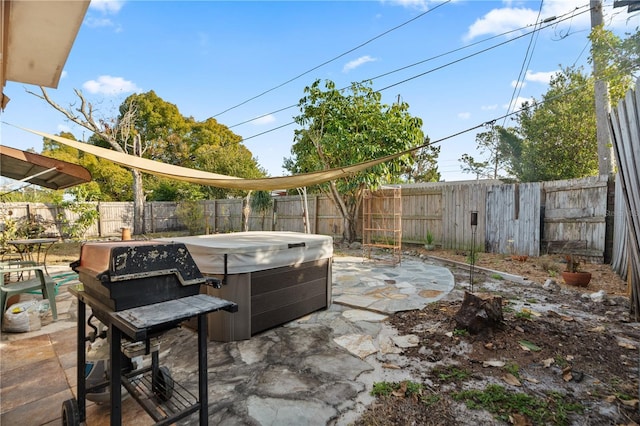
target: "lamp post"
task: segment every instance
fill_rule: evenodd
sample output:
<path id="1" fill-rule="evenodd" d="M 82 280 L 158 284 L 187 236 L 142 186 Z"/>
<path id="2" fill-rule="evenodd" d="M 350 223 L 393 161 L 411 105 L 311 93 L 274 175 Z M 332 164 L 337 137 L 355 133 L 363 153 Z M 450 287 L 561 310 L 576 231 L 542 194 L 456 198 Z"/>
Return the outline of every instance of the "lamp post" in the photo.
<path id="1" fill-rule="evenodd" d="M 478 211 L 471 211 L 471 218 L 470 222 L 472 231 L 472 243 L 470 259 L 470 278 L 471 292 L 475 291 L 474 290 L 474 280 L 473 282 L 475 259 L 475 254 L 476 234 L 478 222 Z"/>

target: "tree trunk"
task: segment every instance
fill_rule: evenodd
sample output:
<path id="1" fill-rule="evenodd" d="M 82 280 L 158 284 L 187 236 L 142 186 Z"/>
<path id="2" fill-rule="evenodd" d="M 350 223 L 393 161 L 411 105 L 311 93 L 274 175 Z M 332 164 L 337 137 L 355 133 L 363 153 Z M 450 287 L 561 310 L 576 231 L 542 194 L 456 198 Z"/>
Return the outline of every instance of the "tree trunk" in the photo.
<path id="1" fill-rule="evenodd" d="M 503 322 L 502 301 L 501 297 L 492 295 L 480 296 L 467 292 L 465 292 L 462 304 L 459 310 L 453 317 L 457 324 L 457 328 L 465 329 L 472 334 L 476 334 L 492 330 L 500 326 Z"/>
<path id="2" fill-rule="evenodd" d="M 144 192 L 143 190 L 142 173 L 136 169 L 131 170 L 133 181 L 134 212 L 134 235 L 140 235 L 146 233 L 145 226 L 144 208 L 145 200 Z"/>

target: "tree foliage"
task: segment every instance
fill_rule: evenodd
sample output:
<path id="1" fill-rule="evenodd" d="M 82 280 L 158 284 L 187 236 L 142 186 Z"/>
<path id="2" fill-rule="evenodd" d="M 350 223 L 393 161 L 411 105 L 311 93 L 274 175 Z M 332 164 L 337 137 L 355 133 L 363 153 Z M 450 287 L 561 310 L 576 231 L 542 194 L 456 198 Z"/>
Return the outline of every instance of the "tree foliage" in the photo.
<path id="1" fill-rule="evenodd" d="M 534 102 L 530 105 L 526 104 L 516 119 L 518 125 L 511 135 L 518 137 L 520 141 L 513 153 L 519 153 L 519 158 L 514 156 L 511 160 L 512 169 L 519 181 L 544 181 L 576 178 L 598 174 L 598 161 L 593 78 L 583 73 L 581 69 L 565 68 L 551 80 L 549 89 L 543 96 L 542 102 Z"/>
<path id="2" fill-rule="evenodd" d="M 284 160 L 284 168 L 294 174 L 324 170 L 359 163 L 419 146 L 423 143 L 422 120 L 409 114 L 409 105 L 403 102 L 387 105 L 381 103 L 381 95 L 370 87 L 370 83 L 353 83 L 348 90 L 338 90 L 332 81 L 326 80 L 323 88 L 319 79 L 304 89 L 305 95 L 298 104 L 301 114 L 294 118 L 300 129 L 295 131 L 292 156 Z M 331 197 L 344 219 L 345 239 L 352 242 L 356 235 L 356 221 L 364 188 L 375 189 L 383 184 L 394 182 L 414 164 L 414 155 L 405 155 L 394 160 L 372 167 L 353 176 L 332 181 L 319 187 Z"/>
<path id="3" fill-rule="evenodd" d="M 242 143 L 242 138 L 212 118 L 200 122 L 183 116 L 175 105 L 163 100 L 153 90 L 145 93 L 131 95 L 119 106 L 119 115 L 111 119 L 93 118 L 91 104 L 81 98 L 85 107 L 84 117 L 101 130 L 90 137 L 88 143 L 107 148 L 113 148 L 112 142 L 117 143 L 119 151 L 169 164 L 244 178 L 258 178 L 267 176 L 251 153 Z M 125 168 L 100 158 L 45 139 L 44 154 L 84 166 L 92 173 L 93 181 L 69 192 L 84 194 L 85 200 L 128 201 L 135 198 L 133 174 Z M 244 196 L 246 192 L 193 184 L 149 175 L 140 176 L 144 199 L 156 201 L 200 200 L 210 198 L 226 198 L 230 196 Z M 62 137 L 77 140 L 71 133 L 60 133 Z"/>
<path id="4" fill-rule="evenodd" d="M 478 152 L 489 155 L 486 161 L 478 160 L 466 153 L 460 161 L 464 164 L 463 171 L 481 176 L 497 176 L 496 170 L 505 170 L 508 176 L 521 181 L 538 181 L 577 178 L 598 173 L 598 146 L 597 141 L 594 84 L 594 75 L 585 73 L 582 68 L 566 67 L 554 76 L 547 91 L 541 99 L 523 105 L 523 109 L 515 118 L 516 126 L 507 128 L 496 126 L 491 133 L 486 132 L 478 134 L 476 138 Z M 640 69 L 640 33 L 628 34 L 625 40 L 600 27 L 593 29 L 589 37 L 593 45 L 590 62 L 598 64 L 595 77 L 607 81 L 611 103 L 616 104 L 632 86 L 635 73 Z"/>

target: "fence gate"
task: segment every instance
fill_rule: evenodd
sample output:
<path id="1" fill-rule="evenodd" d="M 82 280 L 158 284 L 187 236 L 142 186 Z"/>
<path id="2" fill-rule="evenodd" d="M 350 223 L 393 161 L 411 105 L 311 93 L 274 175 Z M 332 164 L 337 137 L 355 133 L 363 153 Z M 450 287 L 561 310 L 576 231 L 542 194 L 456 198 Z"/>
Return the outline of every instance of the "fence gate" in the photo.
<path id="1" fill-rule="evenodd" d="M 534 256 L 539 256 L 540 250 L 540 232 L 541 192 L 539 183 L 522 183 L 507 185 L 493 185 L 487 190 L 486 207 L 486 229 L 485 233 L 486 251 L 494 253 L 504 253 Z"/>

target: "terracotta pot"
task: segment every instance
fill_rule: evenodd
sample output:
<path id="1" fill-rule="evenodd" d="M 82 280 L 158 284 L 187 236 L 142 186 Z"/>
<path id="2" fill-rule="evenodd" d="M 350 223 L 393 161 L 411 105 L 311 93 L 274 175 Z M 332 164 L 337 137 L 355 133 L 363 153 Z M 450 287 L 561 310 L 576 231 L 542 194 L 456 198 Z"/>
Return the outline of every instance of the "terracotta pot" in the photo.
<path id="1" fill-rule="evenodd" d="M 591 273 L 587 272 L 567 272 L 562 272 L 562 276 L 566 284 L 581 287 L 587 287 L 591 279 Z"/>

